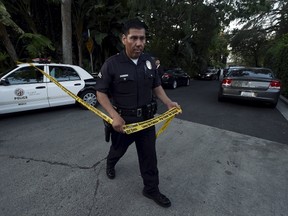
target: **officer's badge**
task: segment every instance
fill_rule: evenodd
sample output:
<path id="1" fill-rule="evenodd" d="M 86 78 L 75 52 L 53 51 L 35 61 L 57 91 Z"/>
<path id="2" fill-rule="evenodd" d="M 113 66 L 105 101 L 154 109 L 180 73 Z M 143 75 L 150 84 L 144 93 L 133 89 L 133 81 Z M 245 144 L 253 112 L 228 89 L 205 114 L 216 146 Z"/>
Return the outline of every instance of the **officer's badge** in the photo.
<path id="1" fill-rule="evenodd" d="M 150 71 L 152 69 L 152 65 L 150 61 L 148 59 L 146 62 L 146 66 Z"/>
<path id="2" fill-rule="evenodd" d="M 102 76 L 101 70 L 98 74 L 98 76 L 101 80 Z"/>

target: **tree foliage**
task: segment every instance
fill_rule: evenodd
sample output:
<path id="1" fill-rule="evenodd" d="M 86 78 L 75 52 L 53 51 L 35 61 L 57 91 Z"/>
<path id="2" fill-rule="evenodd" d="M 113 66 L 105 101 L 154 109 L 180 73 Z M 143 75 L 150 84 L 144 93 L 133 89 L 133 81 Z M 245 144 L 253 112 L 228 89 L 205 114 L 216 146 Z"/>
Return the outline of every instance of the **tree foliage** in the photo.
<path id="1" fill-rule="evenodd" d="M 46 37 L 42 35 L 29 33 L 24 33 L 26 34 L 21 35 L 19 39 L 20 41 L 23 40 L 25 41 L 21 44 L 25 44 L 24 46 L 25 52 L 26 50 L 30 58 L 42 57 L 47 53 L 46 49 L 53 51 L 56 49 L 53 46 L 51 41 Z"/>
<path id="2" fill-rule="evenodd" d="M 72 63 L 88 68 L 90 57 L 85 45 L 88 38 L 88 28 L 90 32 L 90 36 L 94 41 L 93 58 L 93 64 L 97 72 L 108 57 L 120 51 L 123 47 L 120 39 L 122 25 L 127 19 L 137 17 L 145 22 L 148 27 L 147 44 L 146 51 L 160 59 L 163 66 L 170 67 L 181 67 L 191 74 L 204 70 L 209 66 L 223 67 L 226 63 L 226 59 L 228 55 L 227 46 L 230 42 L 232 50 L 236 55 L 241 57 L 246 64 L 259 66 L 272 64 L 267 60 L 276 58 L 283 59 L 287 58 L 283 38 L 288 32 L 288 0 L 206 0 L 111 0 L 107 1 L 101 0 L 71 0 L 72 44 L 67 46 L 72 50 Z M 62 40 L 62 26 L 65 26 L 66 21 L 61 25 L 61 0 L 48 0 L 44 1 L 32 0 L 0 0 L 0 36 L 2 41 L 1 48 L 1 61 L 11 62 L 7 57 L 7 53 L 14 61 L 18 59 L 28 59 L 37 55 L 49 57 L 58 62 L 63 61 L 64 42 Z M 240 23 L 245 23 L 243 29 L 234 32 L 230 35 L 223 33 L 225 29 L 233 19 L 238 19 Z M 285 77 L 287 73 L 285 63 L 278 62 L 277 67 L 273 64 L 273 67 L 281 77 Z M 280 49 L 272 49 L 272 45 Z M 269 50 L 267 54 L 262 50 Z"/>
<path id="3" fill-rule="evenodd" d="M 230 42 L 230 44 L 232 48 L 232 52 L 238 55 L 242 56 L 242 57 L 247 65 L 259 67 L 259 66 L 263 66 L 263 62 L 265 53 L 263 52 L 267 43 L 266 32 L 262 29 L 253 28 L 251 29 L 234 31 L 233 37 L 232 38 Z"/>
<path id="4" fill-rule="evenodd" d="M 122 48 L 120 37 L 122 23 L 126 20 L 136 16 L 143 20 L 149 28 L 148 33 L 149 33 L 146 51 L 161 59 L 163 65 L 169 66 L 174 66 L 187 68 L 191 72 L 201 70 L 209 65 L 219 60 L 213 59 L 216 53 L 210 48 L 214 46 L 221 29 L 220 25 L 223 14 L 218 15 L 214 5 L 205 4 L 200 0 L 173 1 L 155 0 L 154 1 L 126 0 L 97 1 L 93 0 L 72 0 L 72 7 L 73 41 L 72 47 L 73 49 L 73 63 L 86 66 L 89 56 L 85 46 L 87 38 L 87 33 L 89 28 L 94 42 L 94 48 L 93 53 L 95 66 L 99 69 L 105 59 L 110 56 L 120 51 Z M 25 32 L 39 35 L 43 35 L 51 40 L 56 50 L 46 49 L 46 56 L 50 56 L 57 61 L 61 61 L 61 55 L 64 42 L 61 42 L 62 33 L 60 0 L 53 0 L 40 2 L 35 0 L 2 0 L 11 14 L 13 21 L 23 28 Z M 32 52 L 24 52 L 17 46 L 17 53 L 21 55 L 32 54 Z M 9 38 L 13 41 L 15 47 L 16 42 L 19 41 L 19 36 L 14 36 Z M 25 40 L 21 40 L 22 47 L 29 47 L 28 44 L 23 44 Z M 27 58 L 27 56 L 20 56 L 20 58 Z M 223 52 L 219 48 L 218 51 Z"/>
<path id="5" fill-rule="evenodd" d="M 152 55 L 161 59 L 162 65 L 168 67 L 179 66 L 184 68 L 192 74 L 205 69 L 208 65 L 212 63 L 210 56 L 210 48 L 218 35 L 220 30 L 220 23 L 214 7 L 210 5 L 203 4 L 203 1 L 165 1 L 158 0 L 154 1 L 136 1 L 136 4 L 132 6 L 132 10 L 137 12 L 138 16 L 142 18 L 149 27 L 148 48 Z"/>
<path id="6" fill-rule="evenodd" d="M 281 79 L 283 87 L 283 93 L 288 99 L 288 63 L 287 58 L 288 60 L 288 34 L 285 34 L 280 37 L 276 39 L 271 41 L 267 50 L 265 58 L 265 66 L 272 68 L 277 74 L 277 76 Z"/>
<path id="7" fill-rule="evenodd" d="M 18 33 L 24 33 L 24 31 L 11 19 L 11 15 L 10 14 L 7 10 L 5 5 L 0 1 L 0 23 L 3 25 L 9 27 L 7 26 L 14 28 L 12 29 Z"/>

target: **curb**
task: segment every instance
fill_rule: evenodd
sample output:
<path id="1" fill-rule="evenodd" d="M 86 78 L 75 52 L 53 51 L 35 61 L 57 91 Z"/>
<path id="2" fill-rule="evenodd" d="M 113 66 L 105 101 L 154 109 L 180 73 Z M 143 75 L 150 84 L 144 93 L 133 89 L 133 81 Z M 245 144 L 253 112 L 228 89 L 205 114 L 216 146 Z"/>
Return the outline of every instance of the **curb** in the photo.
<path id="1" fill-rule="evenodd" d="M 288 104 L 288 99 L 281 95 L 280 96 L 281 101 L 283 101 L 287 106 Z"/>

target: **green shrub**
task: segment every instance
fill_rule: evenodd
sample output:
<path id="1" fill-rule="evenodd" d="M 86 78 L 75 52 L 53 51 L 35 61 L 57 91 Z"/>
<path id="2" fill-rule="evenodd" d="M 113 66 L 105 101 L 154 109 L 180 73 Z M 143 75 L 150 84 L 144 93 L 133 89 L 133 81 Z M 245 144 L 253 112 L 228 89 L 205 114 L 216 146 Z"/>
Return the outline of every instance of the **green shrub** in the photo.
<path id="1" fill-rule="evenodd" d="M 285 35 L 270 42 L 270 47 L 267 51 L 265 58 L 265 62 L 264 63 L 265 67 L 269 67 L 270 68 L 276 73 L 277 77 L 281 80 L 282 86 L 282 95 L 288 98 L 288 34 L 285 34 Z"/>

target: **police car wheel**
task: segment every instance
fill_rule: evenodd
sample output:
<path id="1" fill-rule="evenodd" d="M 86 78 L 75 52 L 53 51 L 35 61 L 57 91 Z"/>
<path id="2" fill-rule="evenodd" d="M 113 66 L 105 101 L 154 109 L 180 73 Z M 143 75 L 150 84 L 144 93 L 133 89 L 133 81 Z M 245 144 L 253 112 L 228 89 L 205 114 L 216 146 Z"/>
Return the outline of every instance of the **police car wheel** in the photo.
<path id="1" fill-rule="evenodd" d="M 175 89 L 177 88 L 177 81 L 175 79 L 172 84 L 172 88 Z"/>
<path id="2" fill-rule="evenodd" d="M 84 91 L 84 92 L 80 94 L 80 98 L 86 102 L 87 103 L 95 107 L 97 104 L 98 103 L 96 95 L 96 91 L 92 90 L 88 90 Z M 86 108 L 83 105 L 81 106 L 84 108 Z"/>

